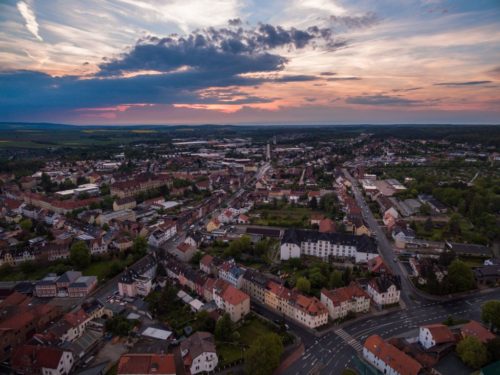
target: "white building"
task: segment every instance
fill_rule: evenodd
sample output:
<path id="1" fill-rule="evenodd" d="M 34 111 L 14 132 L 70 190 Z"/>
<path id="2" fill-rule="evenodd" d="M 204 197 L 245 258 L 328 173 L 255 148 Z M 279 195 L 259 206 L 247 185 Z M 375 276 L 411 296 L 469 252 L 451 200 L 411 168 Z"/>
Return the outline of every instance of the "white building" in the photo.
<path id="1" fill-rule="evenodd" d="M 151 291 L 153 284 L 153 280 L 156 275 L 157 264 L 155 259 L 151 256 L 147 256 L 137 263 L 136 263 L 130 268 L 125 271 L 118 282 L 118 291 L 121 296 L 127 296 L 132 298 L 138 296 L 147 296 Z"/>
<path id="2" fill-rule="evenodd" d="M 394 276 L 385 275 L 385 276 L 376 277 L 369 281 L 367 288 L 367 292 L 376 304 L 380 306 L 389 305 L 399 303 L 400 297 L 400 282 L 398 278 Z"/>
<path id="3" fill-rule="evenodd" d="M 150 235 L 148 239 L 148 245 L 155 247 L 159 247 L 161 246 L 170 239 L 176 235 L 177 231 L 176 223 L 172 221 L 167 221 L 157 226 L 157 227 Z"/>
<path id="4" fill-rule="evenodd" d="M 388 375 L 417 375 L 422 371 L 422 366 L 417 361 L 394 346 L 385 342 L 379 335 L 372 335 L 366 339 L 363 349 L 363 358 L 382 373 Z"/>
<path id="5" fill-rule="evenodd" d="M 365 235 L 358 236 L 349 234 L 329 233 L 321 233 L 317 231 L 306 230 L 288 229 L 285 232 L 281 241 L 280 254 L 282 260 L 287 260 L 291 258 L 298 258 L 303 254 L 318 257 L 328 261 L 328 257 L 354 258 L 356 263 L 365 263 L 378 256 L 377 245 L 373 239 Z"/>
<path id="6" fill-rule="evenodd" d="M 203 372 L 210 372 L 214 370 L 218 363 L 218 359 L 216 351 L 215 342 L 213 335 L 207 332 L 196 332 L 188 338 L 183 341 L 180 346 L 181 352 L 185 365 L 189 367 L 191 375 L 197 374 Z"/>
<path id="7" fill-rule="evenodd" d="M 430 325 L 422 326 L 419 329 L 419 342 L 426 350 L 437 345 L 455 342 L 455 338 L 453 333 L 447 325 L 441 324 L 434 324 Z"/>

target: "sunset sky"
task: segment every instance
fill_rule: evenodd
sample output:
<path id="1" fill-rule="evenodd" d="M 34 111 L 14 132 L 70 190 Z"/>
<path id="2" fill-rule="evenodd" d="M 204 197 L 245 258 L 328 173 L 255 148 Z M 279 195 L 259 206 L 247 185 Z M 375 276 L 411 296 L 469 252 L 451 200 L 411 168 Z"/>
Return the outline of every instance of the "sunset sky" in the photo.
<path id="1" fill-rule="evenodd" d="M 20 1 L 2 0 L 0 4 L 0 121 L 54 122 L 80 124 L 347 124 L 373 123 L 500 123 L 500 0 L 462 0 L 172 0 L 30 0 Z"/>

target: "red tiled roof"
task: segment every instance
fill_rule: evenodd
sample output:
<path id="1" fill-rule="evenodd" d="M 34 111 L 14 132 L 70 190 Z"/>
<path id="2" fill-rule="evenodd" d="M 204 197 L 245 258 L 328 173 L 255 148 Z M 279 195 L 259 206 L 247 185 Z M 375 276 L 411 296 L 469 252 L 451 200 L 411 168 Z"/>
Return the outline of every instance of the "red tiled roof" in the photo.
<path id="1" fill-rule="evenodd" d="M 379 335 L 372 335 L 366 339 L 364 347 L 401 375 L 418 375 L 422 368 L 422 366 L 414 359 L 390 344 L 385 342 Z"/>
<path id="2" fill-rule="evenodd" d="M 326 219 L 321 220 L 319 226 L 319 232 L 324 233 L 332 233 L 336 232 L 336 223 L 330 219 L 328 218 L 324 218 Z"/>
<path id="3" fill-rule="evenodd" d="M 250 297 L 245 293 L 236 288 L 231 285 L 228 285 L 225 289 L 221 296 L 224 300 L 225 302 L 230 304 L 233 305 L 238 305 L 242 303 Z"/>
<path id="4" fill-rule="evenodd" d="M 57 369 L 64 351 L 60 349 L 51 347 L 46 347 L 31 345 L 22 345 L 13 352 L 12 359 L 12 368 L 21 370 L 24 368 L 37 368 L 39 369 L 44 368 Z"/>
<path id="5" fill-rule="evenodd" d="M 482 343 L 486 343 L 486 342 L 495 338 L 495 335 L 488 330 L 477 321 L 473 320 L 461 327 L 461 332 L 463 337 L 473 336 L 480 340 Z"/>
<path id="6" fill-rule="evenodd" d="M 353 282 L 348 286 L 331 290 L 324 289 L 320 292 L 327 297 L 332 301 L 334 305 L 340 305 L 342 302 L 349 301 L 356 297 L 363 297 L 369 299 L 368 294 L 359 286 Z"/>
<path id="7" fill-rule="evenodd" d="M 117 374 L 121 375 L 134 374 L 132 375 L 141 374 L 176 375 L 176 370 L 174 356 L 173 354 L 126 354 L 121 356 L 118 365 Z"/>
<path id="8" fill-rule="evenodd" d="M 430 332 L 436 344 L 440 344 L 450 342 L 454 342 L 455 338 L 452 331 L 451 331 L 449 327 L 443 324 L 431 324 L 433 325 L 428 325 L 421 327 L 423 328 L 427 328 Z"/>
<path id="9" fill-rule="evenodd" d="M 213 260 L 213 256 L 206 254 L 201 258 L 200 263 L 207 267 L 211 264 Z"/>

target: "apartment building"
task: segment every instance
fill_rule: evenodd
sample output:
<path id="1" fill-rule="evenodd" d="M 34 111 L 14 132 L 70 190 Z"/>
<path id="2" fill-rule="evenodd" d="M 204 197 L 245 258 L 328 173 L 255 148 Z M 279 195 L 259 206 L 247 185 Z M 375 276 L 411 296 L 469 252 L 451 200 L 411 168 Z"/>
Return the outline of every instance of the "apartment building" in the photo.
<path id="1" fill-rule="evenodd" d="M 400 297 L 400 281 L 399 277 L 390 275 L 382 275 L 374 278 L 369 281 L 367 287 L 367 292 L 376 304 L 380 306 L 389 305 L 399 303 Z"/>
<path id="2" fill-rule="evenodd" d="M 370 296 L 357 284 L 353 282 L 348 286 L 331 290 L 323 289 L 322 288 L 320 300 L 325 305 L 328 310 L 330 318 L 333 320 L 341 319 L 347 316 L 350 312 L 355 313 L 364 313 L 369 311 L 370 307 Z"/>

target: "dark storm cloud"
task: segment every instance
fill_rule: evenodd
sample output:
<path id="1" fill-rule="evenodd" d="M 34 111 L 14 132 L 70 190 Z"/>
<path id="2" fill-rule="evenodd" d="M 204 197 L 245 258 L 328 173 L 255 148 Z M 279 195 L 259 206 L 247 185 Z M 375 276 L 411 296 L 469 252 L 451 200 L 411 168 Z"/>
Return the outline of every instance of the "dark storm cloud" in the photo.
<path id="1" fill-rule="evenodd" d="M 239 86 L 257 86 L 266 82 L 297 82 L 315 80 L 316 76 L 302 75 L 279 75 L 289 60 L 270 50 L 278 48 L 299 49 L 309 45 L 317 46 L 321 43 L 329 49 L 332 45 L 344 43 L 334 40 L 330 31 L 315 27 L 302 30 L 262 24 L 250 29 L 241 28 L 233 19 L 231 28 L 212 28 L 196 31 L 186 36 L 172 35 L 162 38 L 151 36 L 141 39 L 132 49 L 117 57 L 104 60 L 96 76 L 83 79 L 77 76 L 53 77 L 43 73 L 28 71 L 6 72 L 0 73 L 0 111 L 14 113 L 21 110 L 33 111 L 37 110 L 70 109 L 93 107 L 104 107 L 122 104 L 147 103 L 158 104 L 185 103 L 217 103 L 217 97 L 201 97 L 200 93 L 207 88 Z M 253 96 L 244 96 L 232 103 L 248 103 L 265 102 L 270 100 Z M 152 75 L 140 74 L 144 71 L 155 71 L 159 73 Z M 247 73 L 268 73 L 250 77 Z M 134 72 L 135 76 L 123 76 Z"/>
<path id="2" fill-rule="evenodd" d="M 363 95 L 365 96 L 348 97 L 345 102 L 351 104 L 370 105 L 375 106 L 379 105 L 384 106 L 402 106 L 420 104 L 420 101 L 408 99 L 401 97 L 397 96 L 379 95 Z"/>
<path id="3" fill-rule="evenodd" d="M 474 86 L 488 84 L 493 82 L 488 80 L 483 80 L 481 81 L 475 81 L 455 82 L 451 82 L 435 83 L 434 86 Z"/>

